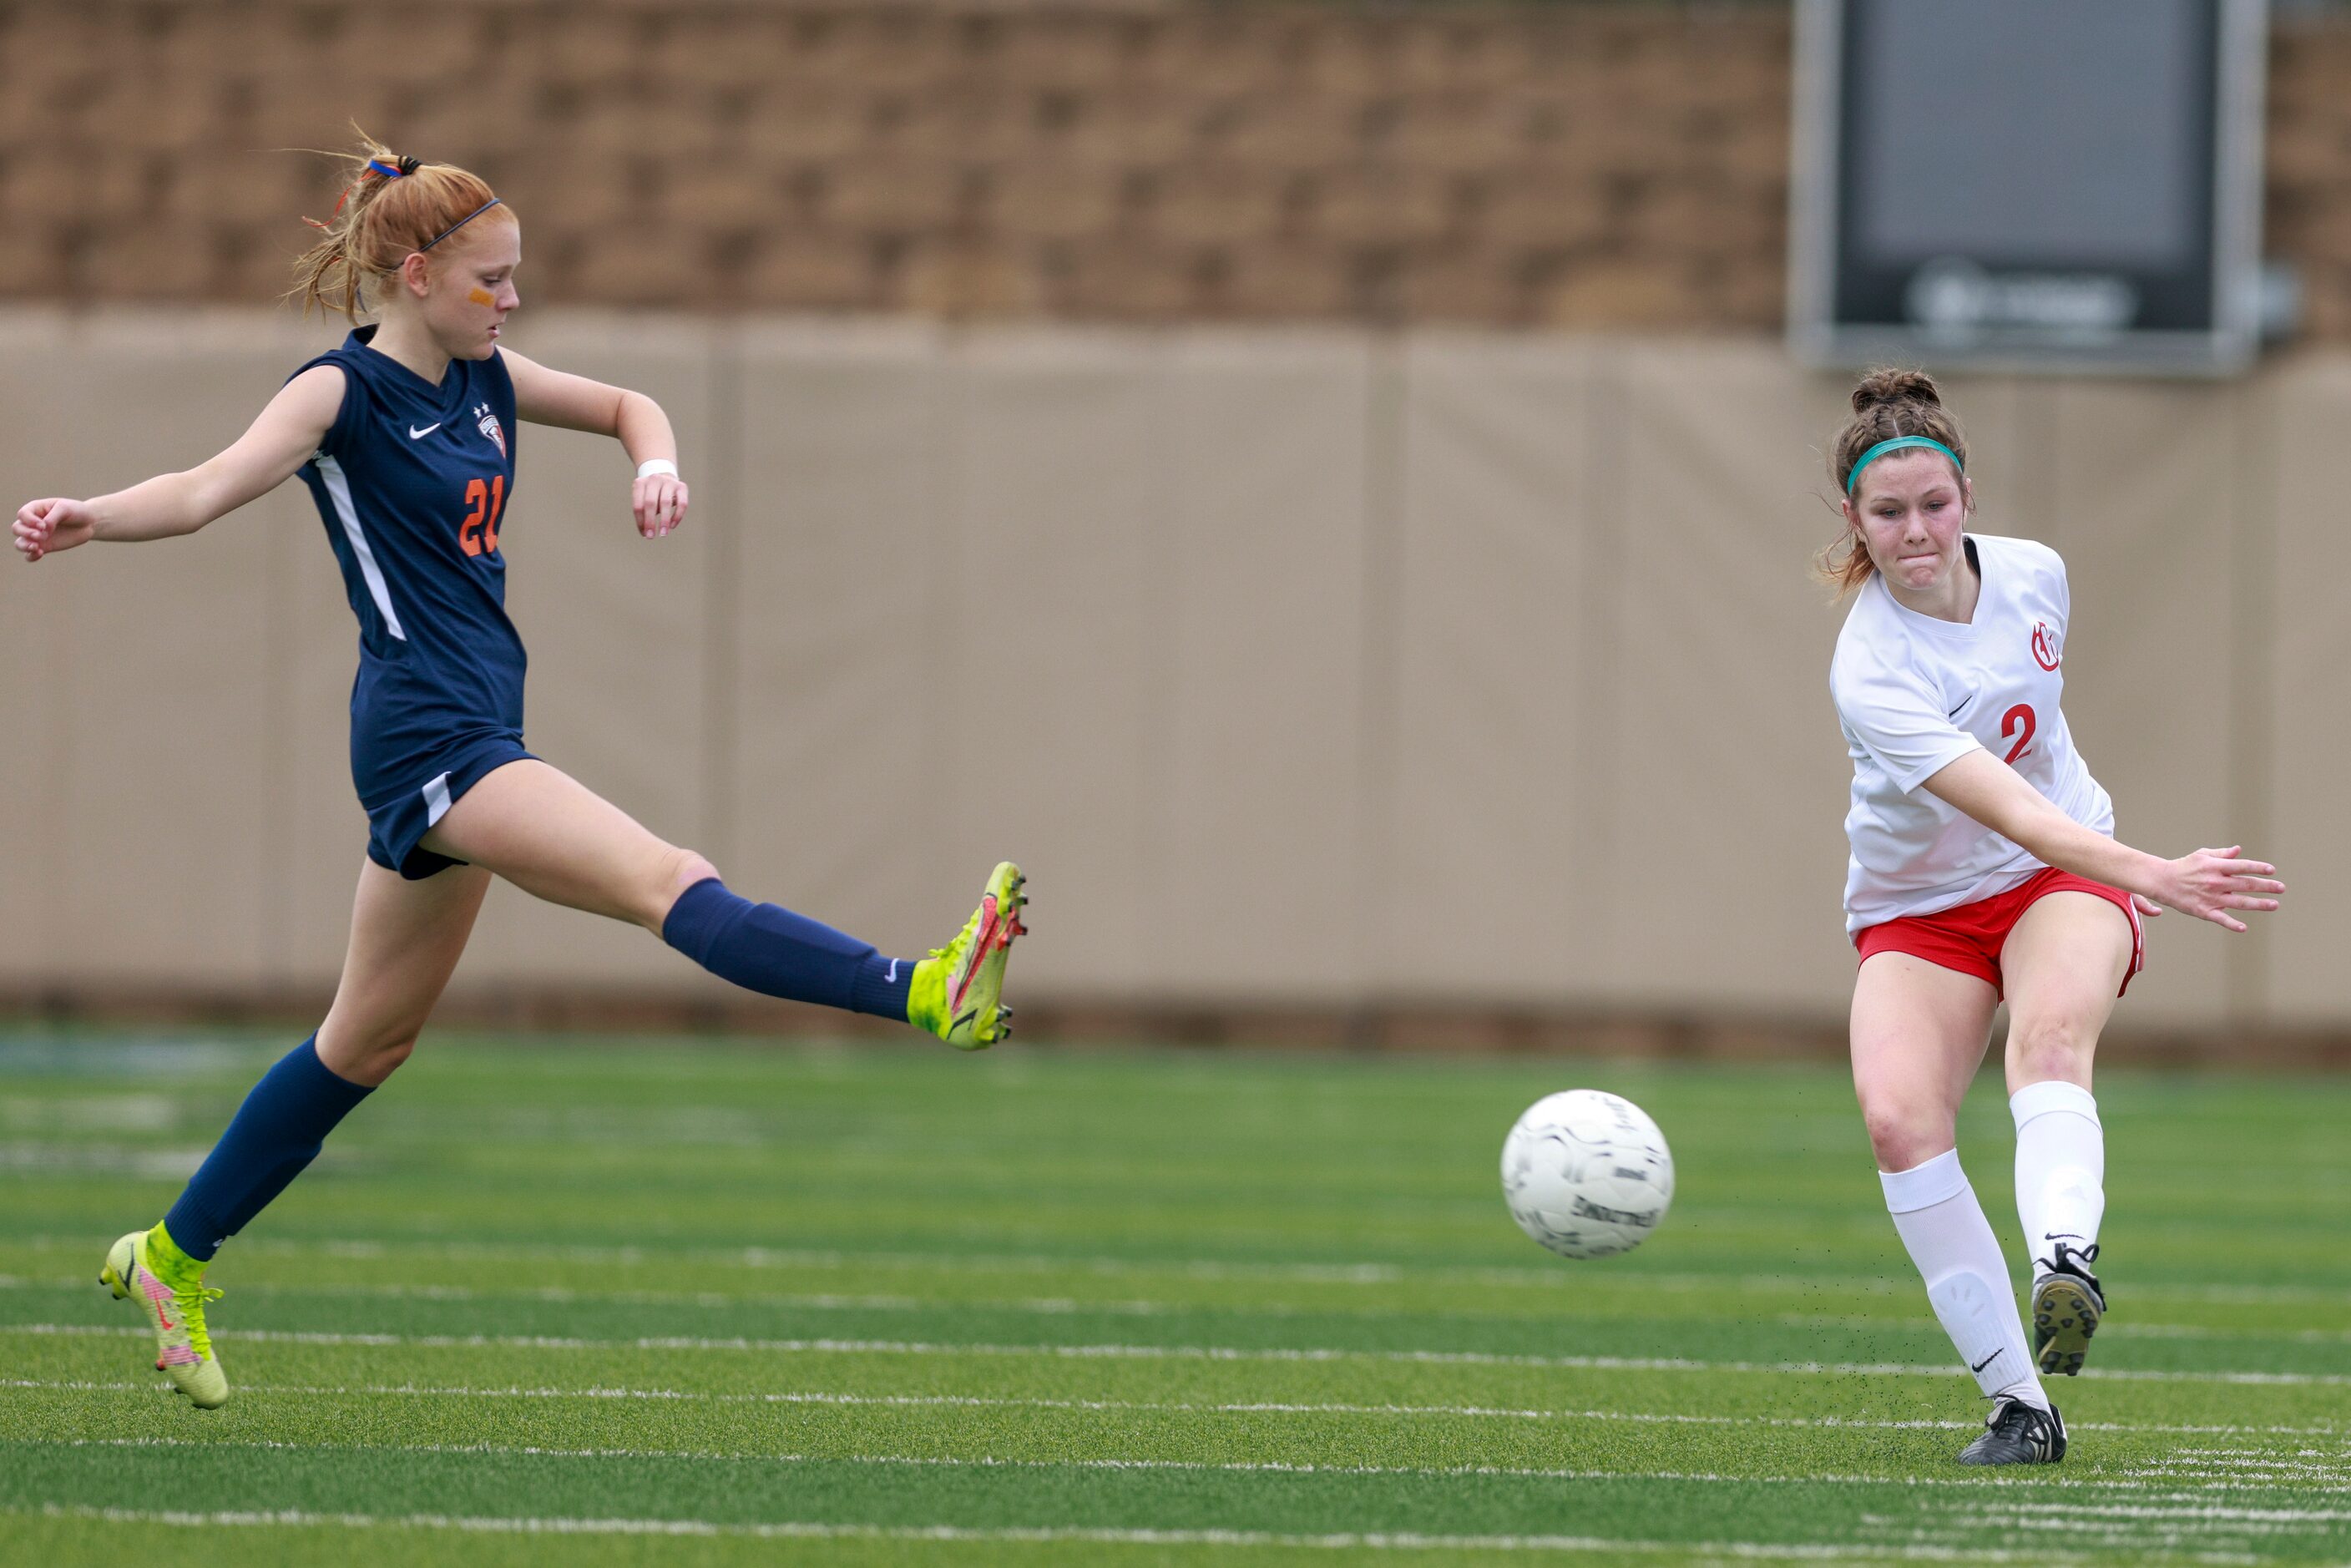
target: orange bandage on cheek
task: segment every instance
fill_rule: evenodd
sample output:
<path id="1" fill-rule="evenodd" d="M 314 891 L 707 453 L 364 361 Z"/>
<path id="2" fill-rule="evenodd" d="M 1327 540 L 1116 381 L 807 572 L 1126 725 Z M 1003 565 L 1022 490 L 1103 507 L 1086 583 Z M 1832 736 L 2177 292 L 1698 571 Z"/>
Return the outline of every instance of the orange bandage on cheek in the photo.
<path id="1" fill-rule="evenodd" d="M 486 308 L 494 308 L 496 302 L 495 296 L 486 290 L 477 287 L 471 289 L 467 297 L 469 301 L 475 305 Z"/>

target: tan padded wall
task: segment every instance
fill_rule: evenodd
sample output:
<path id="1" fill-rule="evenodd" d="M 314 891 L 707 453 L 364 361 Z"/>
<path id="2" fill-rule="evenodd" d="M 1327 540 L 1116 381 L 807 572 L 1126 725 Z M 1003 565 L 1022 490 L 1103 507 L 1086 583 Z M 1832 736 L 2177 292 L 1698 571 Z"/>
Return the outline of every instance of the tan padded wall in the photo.
<path id="1" fill-rule="evenodd" d="M 1150 519 L 1152 571 L 1139 618 L 1158 667 L 1145 677 L 1164 689 L 1146 743 L 1147 872 L 1141 886 L 1153 992 L 1181 998 L 1207 974 L 1233 995 L 1280 1000 L 1305 991 L 1343 996 L 1380 977 L 1369 946 L 1373 915 L 1386 891 L 1344 874 L 1362 862 L 1374 755 L 1366 750 L 1365 643 L 1380 634 L 1366 620 L 1370 352 L 1360 336 L 1197 334 L 1174 346 L 1163 381 L 1167 434 L 1158 468 L 1165 497 Z"/>
<path id="2" fill-rule="evenodd" d="M 1838 929 L 1844 852 L 1841 823 L 1849 773 L 1826 688 L 1826 668 L 1841 616 L 1805 573 L 1823 531 L 1811 452 L 1838 423 L 1837 386 L 1792 373 L 1771 345 L 1689 342 L 1625 346 L 1614 388 L 1611 712 L 1602 720 L 1620 758 L 1610 769 L 1615 842 L 1610 861 L 1627 883 L 1613 922 L 1613 969 L 1627 1001 L 1794 1009 L 1838 992 L 1850 979 L 1848 952 L 1819 934 Z"/>
<path id="3" fill-rule="evenodd" d="M 137 550 L 101 546 L 28 570 L 12 560 L 0 639 L 32 693 L 9 698 L 9 772 L 30 782 L 29 807 L 7 830 L 10 889 L 0 906 L 22 909 L 25 886 L 38 888 L 26 932 L 40 935 L 7 960 L 10 973 L 40 986 L 152 979 L 194 987 L 250 981 L 271 968 L 280 942 L 279 825 L 293 808 L 290 782 L 277 765 L 290 724 L 293 632 L 280 610 L 295 551 L 314 547 L 307 497 L 289 490 L 199 541 L 172 540 Z M 11 496 L 92 493 L 197 463 L 240 433 L 319 335 L 249 317 L 121 314 L 92 318 L 13 316 L 0 330 L 0 411 L 10 433 L 4 465 Z"/>
<path id="4" fill-rule="evenodd" d="M 2266 379 L 2265 396 L 2253 411 L 2260 439 L 2247 442 L 2251 460 L 2267 466 L 2268 484 L 2248 476 L 2275 520 L 2267 606 L 2274 627 L 2262 730 L 2268 745 L 2271 833 L 2301 916 L 2256 936 L 2266 959 L 2264 999 L 2271 1016 L 2290 1023 L 2341 1026 L 2351 1014 L 2351 977 L 2345 955 L 2351 935 L 2351 811 L 2345 807 L 2351 772 L 2351 580 L 2344 571 L 2346 521 L 2342 483 L 2344 432 L 2351 427 L 2351 358 L 2315 355 L 2299 359 Z"/>
<path id="5" fill-rule="evenodd" d="M 1614 900 L 1582 894 L 1614 856 L 1602 813 L 1608 796 L 1605 750 L 1593 744 L 1605 613 L 1595 540 L 1603 491 L 1594 476 L 1596 376 L 1592 347 L 1434 334 L 1409 342 L 1401 357 L 1402 444 L 1381 479 L 1396 515 L 1390 566 L 1364 658 L 1387 757 L 1381 851 L 1364 883 L 1382 916 L 1380 972 L 1389 982 L 1428 994 L 1470 996 L 1535 984 L 1561 994 L 1593 994 L 1610 976 L 1604 941 Z"/>
<path id="6" fill-rule="evenodd" d="M 2231 780 L 2262 767 L 2231 753 L 2233 711 L 2231 612 L 2241 519 L 2236 503 L 2243 489 L 2234 459 L 2236 401 L 2196 386 L 2119 384 L 2063 388 L 2039 435 L 2053 451 L 2054 491 L 2036 529 L 2066 557 L 2074 610 L 2064 654 L 2069 718 L 2078 747 L 2116 800 L 2117 833 L 2126 841 L 2168 853 L 2235 842 Z M 2170 914 L 2155 921 L 2153 962 L 2131 989 L 2134 1003 L 2185 1028 L 2209 1025 L 2226 1012 L 2223 943 L 2202 932 L 2182 940 L 2187 921 Z"/>
<path id="7" fill-rule="evenodd" d="M 1020 978 L 1033 997 L 1323 1005 L 1435 1000 L 1834 1019 L 1852 969 L 1838 916 L 1846 770 L 1824 676 L 1840 615 L 1805 568 L 1835 525 L 1820 462 L 1845 392 L 1753 340 L 942 327 L 886 320 L 704 322 L 547 315 L 517 337 L 523 352 L 653 392 L 680 424 L 696 509 L 684 535 L 647 544 L 630 527 L 626 462 L 590 438 L 530 429 L 510 517 L 515 611 L 532 644 L 531 744 L 664 836 L 712 855 L 733 883 L 912 954 L 945 939 L 994 858 L 1022 858 L 1040 899 Z M 2346 632 L 2329 456 L 2351 405 L 2351 361 L 2310 354 L 2226 385 L 1966 380 L 1950 392 L 1974 434 L 1983 528 L 2051 538 L 2075 582 L 2069 717 L 2136 842 L 2166 853 L 2241 837 L 2288 868 L 2295 906 L 2247 939 L 2168 916 L 2132 1007 L 2147 1025 L 2351 1022 L 2335 954 L 2351 934 L 2330 890 L 2351 871 L 2338 803 Z M 343 756 L 354 632 L 308 498 L 293 486 L 194 539 L 0 568 L 0 781 L 32 806 L 0 824 L 0 919 L 40 937 L 0 953 L 0 982 L 19 992 L 145 982 L 226 990 L 332 979 L 364 835 Z M 279 315 L 71 317 L 0 317 L 0 489 L 12 497 L 118 486 L 225 444 L 322 334 Z M 457 980 L 473 990 L 721 994 L 650 936 L 498 894 Z"/>
<path id="8" fill-rule="evenodd" d="M 949 455 L 944 448 L 948 379 L 938 329 L 915 324 L 772 325 L 734 334 L 720 370 L 729 384 L 719 412 L 733 425 L 737 478 L 700 488 L 737 537 L 714 598 L 713 634 L 722 637 L 721 812 L 706 851 L 745 893 L 810 911 L 902 954 L 942 942 L 983 850 L 946 853 L 958 803 L 947 782 L 956 744 L 946 729 L 956 695 L 947 683 L 957 573 L 941 504 Z"/>
<path id="9" fill-rule="evenodd" d="M 499 533 L 509 564 L 509 609 L 531 656 L 525 732 L 533 749 L 674 843 L 697 847 L 707 838 L 709 800 L 708 606 L 715 561 L 731 536 L 724 484 L 718 507 L 691 508 L 686 528 L 656 541 L 638 536 L 630 506 L 633 470 L 616 443 L 578 433 L 531 425 L 520 433 L 517 487 Z M 689 476 L 712 472 L 717 432 L 711 371 L 713 328 L 674 322 L 648 327 L 609 317 L 519 323 L 516 348 L 543 363 L 639 389 L 661 402 L 679 434 L 681 471 Z M 697 971 L 637 930 L 542 904 L 503 885 L 495 888 L 469 956 L 469 967 L 525 982 L 597 976 L 613 984 L 676 979 Z"/>
<path id="10" fill-rule="evenodd" d="M 926 810 L 940 813 L 942 861 L 964 884 L 991 861 L 1015 852 L 1040 883 L 1070 888 L 1038 917 L 1056 936 L 1036 945 L 1038 984 L 1098 990 L 1157 988 L 1178 977 L 1173 956 L 1157 946 L 1160 903 L 1181 901 L 1152 852 L 1151 831 L 1168 820 L 1161 751 L 1167 712 L 1164 625 L 1152 614 L 1168 520 L 1169 399 L 1160 340 L 1117 334 L 1018 334 L 965 339 L 950 356 L 943 596 L 942 734 L 949 744 Z M 942 914 L 964 898 L 936 894 Z"/>

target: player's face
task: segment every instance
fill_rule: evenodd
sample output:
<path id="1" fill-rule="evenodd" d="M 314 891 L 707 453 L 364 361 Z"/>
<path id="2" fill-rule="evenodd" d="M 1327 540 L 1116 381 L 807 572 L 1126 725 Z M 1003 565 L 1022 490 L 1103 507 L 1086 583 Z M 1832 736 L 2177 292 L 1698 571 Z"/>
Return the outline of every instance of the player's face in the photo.
<path id="1" fill-rule="evenodd" d="M 1913 591 L 1930 591 L 1947 580 L 1963 556 L 1962 536 L 1970 501 L 1966 483 L 1939 454 L 1916 449 L 1878 459 L 1865 468 L 1857 496 L 1844 504 L 1848 523 L 1859 533 L 1873 564 L 1890 584 Z"/>
<path id="2" fill-rule="evenodd" d="M 520 304 L 513 278 L 520 259 L 519 228 L 516 223 L 493 223 L 477 233 L 452 237 L 469 242 L 442 263 L 427 301 L 435 337 L 454 359 L 486 360 L 496 346 L 506 317 Z"/>

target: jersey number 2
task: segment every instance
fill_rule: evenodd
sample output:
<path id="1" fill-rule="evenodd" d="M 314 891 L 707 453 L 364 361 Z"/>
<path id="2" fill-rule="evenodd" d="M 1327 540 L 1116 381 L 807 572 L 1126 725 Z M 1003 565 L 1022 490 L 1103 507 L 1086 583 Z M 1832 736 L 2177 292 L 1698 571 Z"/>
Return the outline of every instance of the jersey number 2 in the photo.
<path id="1" fill-rule="evenodd" d="M 471 509 L 460 524 L 460 544 L 466 556 L 476 556 L 497 549 L 497 529 L 504 497 L 504 476 L 500 474 L 486 483 L 478 477 L 468 481 L 464 497 Z"/>
<path id="2" fill-rule="evenodd" d="M 2018 704 L 2003 714 L 2001 733 L 2004 739 L 2013 733 L 2016 737 L 2015 743 L 2003 760 L 2011 766 L 2026 754 L 2036 729 L 2036 720 L 2033 709 L 2029 705 Z"/>

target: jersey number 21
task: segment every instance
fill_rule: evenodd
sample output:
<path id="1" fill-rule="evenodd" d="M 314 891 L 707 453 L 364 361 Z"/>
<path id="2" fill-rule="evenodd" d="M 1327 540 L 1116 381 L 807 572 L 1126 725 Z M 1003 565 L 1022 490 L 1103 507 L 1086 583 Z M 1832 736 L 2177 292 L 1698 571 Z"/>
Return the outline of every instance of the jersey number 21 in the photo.
<path id="1" fill-rule="evenodd" d="M 460 544 L 469 558 L 497 550 L 497 528 L 504 499 L 504 475 L 499 475 L 486 482 L 479 478 L 468 480 L 464 498 L 471 509 L 460 524 Z"/>

